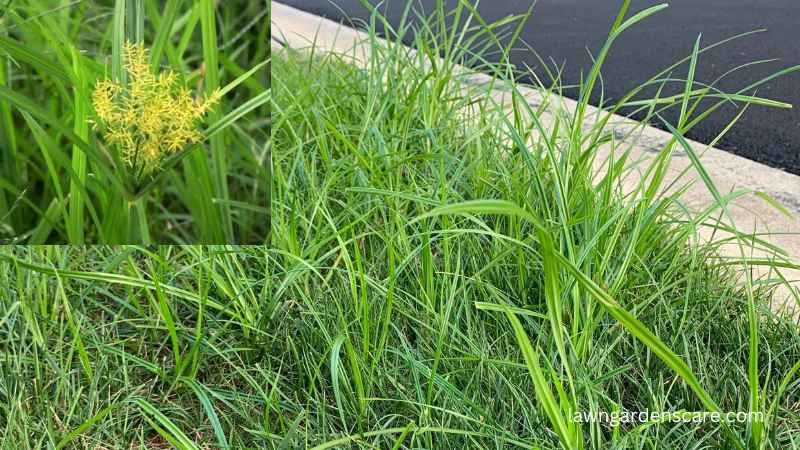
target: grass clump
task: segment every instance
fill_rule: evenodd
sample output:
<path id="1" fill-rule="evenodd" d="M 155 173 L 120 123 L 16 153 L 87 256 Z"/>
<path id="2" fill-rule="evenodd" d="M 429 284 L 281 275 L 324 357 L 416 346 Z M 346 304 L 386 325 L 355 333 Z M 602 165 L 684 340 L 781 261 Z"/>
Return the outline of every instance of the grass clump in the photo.
<path id="1" fill-rule="evenodd" d="M 363 44 L 348 54 L 324 53 L 315 48 L 283 50 L 273 61 L 273 225 L 275 302 L 283 307 L 289 342 L 274 350 L 288 361 L 282 388 L 292 400 L 282 416 L 283 432 L 299 445 L 315 448 L 686 448 L 697 444 L 717 448 L 786 448 L 798 446 L 797 380 L 800 334 L 790 319 L 769 310 L 774 290 L 793 288 L 776 276 L 759 279 L 744 257 L 750 250 L 769 255 L 762 262 L 773 274 L 797 265 L 757 235 L 738 231 L 729 223 L 729 204 L 744 193 L 721 194 L 683 134 L 725 103 L 787 105 L 753 95 L 758 83 L 730 95 L 694 81 L 694 69 L 703 48 L 699 39 L 688 58 L 658 74 L 630 94 L 593 112 L 588 97 L 600 84 L 603 59 L 620 33 L 664 8 L 659 5 L 631 14 L 625 1 L 572 109 L 560 107 L 558 76 L 535 85 L 536 97 L 519 88 L 519 73 L 507 63 L 491 63 L 484 57 L 493 51 L 506 61 L 524 16 L 487 24 L 466 1 L 447 11 L 439 1 L 428 17 L 411 19 L 410 5 L 400 24 L 393 27 L 374 9 Z M 681 108 L 679 123 L 665 125 L 674 133 L 650 161 L 635 161 L 630 152 L 642 127 L 618 127 L 611 114 L 625 107 L 646 112 L 646 121 L 658 121 L 664 108 Z M 645 411 L 761 414 L 761 421 L 711 423 L 610 423 L 576 421 L 576 413 Z M 690 210 L 680 196 L 691 183 L 704 183 L 714 199 L 704 210 Z M 675 154 L 687 155 L 697 176 L 668 177 L 667 168 Z M 682 96 L 637 98 L 646 87 L 659 89 L 668 83 L 683 83 Z M 742 258 L 721 259 L 721 247 L 732 244 L 742 251 Z M 461 66 L 474 67 L 490 76 L 478 78 Z M 626 180 L 634 170 L 645 175 L 632 184 Z M 713 230 L 710 241 L 699 238 L 701 229 Z M 377 39 L 379 24 L 389 40 Z"/>
<path id="2" fill-rule="evenodd" d="M 51 1 L 8 2 L 0 12 L 0 242 L 33 244 L 206 243 L 265 243 L 268 225 L 267 213 L 268 57 L 269 59 L 267 0 L 195 1 L 170 0 L 163 2 L 146 0 L 84 1 L 67 3 Z M 197 95 L 185 86 L 197 87 Z"/>

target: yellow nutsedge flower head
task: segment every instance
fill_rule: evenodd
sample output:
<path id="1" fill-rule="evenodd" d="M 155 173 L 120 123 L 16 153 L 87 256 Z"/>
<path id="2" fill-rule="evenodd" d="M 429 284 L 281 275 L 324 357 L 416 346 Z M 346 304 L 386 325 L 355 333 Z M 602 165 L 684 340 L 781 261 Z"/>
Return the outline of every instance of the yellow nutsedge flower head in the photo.
<path id="1" fill-rule="evenodd" d="M 169 89 L 177 82 L 177 78 L 176 73 L 169 71 L 159 74 L 157 83 L 160 88 L 165 89 Z"/>
<path id="2" fill-rule="evenodd" d="M 157 168 L 161 158 L 162 150 L 158 142 L 151 141 L 145 142 L 141 151 L 142 155 L 141 156 L 146 172 Z"/>
<path id="3" fill-rule="evenodd" d="M 180 150 L 187 144 L 198 142 L 202 137 L 197 128 L 197 122 L 221 100 L 221 91 L 217 89 L 205 99 L 193 99 L 190 90 L 178 84 L 178 75 L 168 70 L 156 75 L 150 69 L 146 50 L 143 45 L 126 42 L 124 46 L 125 68 L 129 75 L 129 80 L 126 86 L 107 79 L 97 83 L 92 94 L 92 100 L 95 110 L 105 129 L 104 139 L 110 144 L 118 146 L 124 161 L 138 174 L 146 174 L 158 169 L 164 157 Z"/>
<path id="4" fill-rule="evenodd" d="M 125 67 L 128 72 L 135 81 L 146 81 L 151 83 L 153 76 L 150 71 L 149 65 L 147 61 L 147 52 L 143 45 L 129 42 L 125 42 L 123 47 L 125 55 Z"/>
<path id="5" fill-rule="evenodd" d="M 216 88 L 209 97 L 204 100 L 200 99 L 196 102 L 198 110 L 202 110 L 202 115 L 211 110 L 220 100 L 222 95 L 220 89 Z"/>
<path id="6" fill-rule="evenodd" d="M 98 115 L 100 119 L 106 122 L 112 122 L 115 118 L 114 96 L 119 92 L 119 86 L 108 80 L 104 80 L 99 82 L 96 86 L 92 96 L 92 100 Z"/>

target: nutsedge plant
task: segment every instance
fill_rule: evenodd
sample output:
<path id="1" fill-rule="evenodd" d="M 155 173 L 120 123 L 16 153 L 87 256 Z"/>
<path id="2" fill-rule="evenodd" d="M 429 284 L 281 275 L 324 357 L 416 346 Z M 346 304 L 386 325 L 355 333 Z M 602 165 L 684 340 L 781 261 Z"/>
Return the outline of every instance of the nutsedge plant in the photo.
<path id="1" fill-rule="evenodd" d="M 0 12 L 0 243 L 68 243 L 72 244 L 169 243 L 264 243 L 269 229 L 268 192 L 269 79 L 267 63 L 270 59 L 268 0 L 168 0 L 164 1 L 132 0 L 36 1 L 8 2 Z"/>
<path id="2" fill-rule="evenodd" d="M 124 46 L 125 54 L 125 68 L 129 77 L 127 86 L 108 79 L 97 82 L 92 94 L 93 105 L 101 123 L 94 128 L 103 128 L 105 140 L 121 149 L 123 159 L 137 179 L 158 169 L 163 158 L 180 150 L 187 144 L 200 142 L 202 135 L 198 129 L 198 122 L 221 98 L 219 87 L 206 99 L 194 99 L 190 91 L 179 84 L 178 76 L 169 69 L 157 75 L 152 72 L 149 65 L 147 52 L 142 43 L 126 42 Z"/>
<path id="3" fill-rule="evenodd" d="M 284 49 L 273 58 L 273 280 L 276 315 L 286 320 L 286 341 L 270 352 L 282 375 L 274 386 L 282 403 L 270 422 L 277 436 L 272 445 L 304 448 L 551 449 L 707 448 L 775 449 L 799 448 L 800 332 L 792 317 L 769 309 L 783 289 L 798 294 L 782 270 L 799 266 L 759 234 L 736 230 L 725 213 L 742 192 L 721 195 L 683 135 L 726 103 L 788 105 L 754 96 L 762 80 L 729 95 L 694 80 L 698 58 L 713 46 L 699 40 L 686 58 L 660 72 L 627 95 L 592 110 L 588 99 L 602 87 L 601 68 L 615 41 L 627 28 L 656 22 L 664 4 L 629 12 L 626 0 L 579 88 L 575 108 L 563 108 L 559 70 L 542 63 L 538 74 L 511 66 L 507 55 L 523 45 L 512 38 L 527 17 L 509 17 L 493 24 L 480 17 L 470 0 L 438 2 L 416 17 L 410 1 L 397 24 L 373 8 L 361 50 L 333 54 L 315 46 Z M 582 422 L 575 415 L 635 411 L 740 412 L 764 419 L 736 423 Z M 621 126 L 611 112 L 639 109 L 647 122 L 658 122 L 668 108 L 681 111 L 670 135 L 659 140 L 651 158 L 641 158 L 629 149 L 641 145 L 642 123 Z M 742 277 L 752 269 L 745 257 L 720 260 L 720 248 L 733 244 L 761 256 L 770 276 Z M 700 212 L 688 208 L 681 195 L 691 183 L 712 192 L 710 203 Z M 675 154 L 693 162 L 679 174 L 667 170 Z M 699 237 L 702 228 L 713 230 L 711 241 Z M 800 66 L 779 70 L 775 76 L 799 70 Z"/>

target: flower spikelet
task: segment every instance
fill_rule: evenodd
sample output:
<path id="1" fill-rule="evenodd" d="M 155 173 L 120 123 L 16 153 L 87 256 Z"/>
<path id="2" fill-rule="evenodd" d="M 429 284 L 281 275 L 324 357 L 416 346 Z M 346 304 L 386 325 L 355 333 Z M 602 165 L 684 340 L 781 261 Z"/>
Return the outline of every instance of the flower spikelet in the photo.
<path id="1" fill-rule="evenodd" d="M 206 98 L 194 99 L 190 90 L 182 86 L 177 75 L 169 70 L 156 74 L 151 71 L 148 61 L 147 51 L 143 45 L 126 42 L 124 46 L 125 68 L 128 75 L 128 84 L 121 84 L 108 79 L 100 81 L 96 84 L 92 94 L 92 102 L 100 123 L 94 125 L 103 127 L 105 141 L 119 148 L 123 159 L 133 170 L 136 175 L 145 175 L 159 168 L 163 158 L 180 150 L 188 144 L 199 142 L 202 136 L 196 127 L 198 123 L 219 101 L 221 96 L 219 88 Z"/>

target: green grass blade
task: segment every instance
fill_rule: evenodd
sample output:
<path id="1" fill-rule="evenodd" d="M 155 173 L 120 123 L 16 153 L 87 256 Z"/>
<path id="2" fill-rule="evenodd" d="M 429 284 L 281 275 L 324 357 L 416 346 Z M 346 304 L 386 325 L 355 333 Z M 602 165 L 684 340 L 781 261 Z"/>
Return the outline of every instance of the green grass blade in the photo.
<path id="1" fill-rule="evenodd" d="M 151 57 L 150 62 L 153 67 L 159 67 L 165 47 L 170 37 L 170 34 L 179 10 L 184 0 L 167 0 L 161 20 L 154 39 L 150 54 Z"/>
<path id="2" fill-rule="evenodd" d="M 256 88 L 260 89 L 258 92 L 267 90 L 254 80 L 251 80 L 251 77 L 263 67 L 269 63 L 269 60 L 265 60 L 248 70 L 244 72 L 235 79 L 226 85 L 220 90 L 220 94 L 224 96 L 229 92 L 244 82 L 251 81 L 256 82 L 255 88 L 251 87 L 252 90 Z"/>
<path id="3" fill-rule="evenodd" d="M 201 450 L 193 441 L 188 438 L 184 432 L 154 406 L 143 398 L 135 398 L 131 400 L 141 411 L 144 419 L 165 439 L 179 450 Z"/>
<path id="4" fill-rule="evenodd" d="M 68 239 L 71 244 L 83 245 L 85 241 L 84 222 L 84 193 L 77 185 L 85 185 L 88 170 L 86 153 L 77 145 L 73 145 L 72 156 L 72 168 L 77 177 L 70 182 L 69 214 L 66 229 Z M 88 108 L 86 78 L 75 49 L 73 47 L 73 58 L 75 77 L 78 83 L 74 88 L 74 128 L 75 136 L 82 141 L 86 141 L 88 137 L 88 121 L 89 115 Z"/>
<path id="5" fill-rule="evenodd" d="M 127 76 L 124 67 L 124 54 L 123 47 L 125 40 L 125 36 L 126 0 L 115 0 L 115 5 L 113 15 L 112 48 L 112 77 L 116 82 L 125 83 Z"/>
<path id="6" fill-rule="evenodd" d="M 219 446 L 218 448 L 225 450 L 230 448 L 228 441 L 212 402 L 207 393 L 207 389 L 199 383 L 193 380 L 183 377 L 180 380 L 191 388 L 201 403 L 206 414 L 210 422 Z"/>
<path id="7" fill-rule="evenodd" d="M 4 160 L 4 174 L 10 182 L 17 184 L 19 175 L 18 162 L 18 148 L 15 129 L 12 115 L 10 105 L 4 102 L 0 104 L 0 130 L 5 139 L 4 140 L 3 148 L 8 156 Z M 9 77 L 11 71 L 9 62 L 4 58 L 0 58 L 0 85 L 10 89 L 11 83 Z"/>
<path id="8" fill-rule="evenodd" d="M 70 76 L 67 72 L 41 55 L 37 53 L 34 49 L 28 48 L 23 44 L 12 38 L 0 35 L 0 48 L 9 54 L 14 60 L 25 63 L 47 75 L 54 77 L 56 81 L 66 84 L 71 81 Z"/>
<path id="9" fill-rule="evenodd" d="M 203 54 L 203 60 L 206 76 L 204 82 L 206 95 L 211 95 L 219 86 L 219 63 L 215 8 L 213 0 L 199 0 Z M 212 174 L 212 181 L 216 197 L 226 201 L 230 200 L 228 189 L 227 174 L 227 158 L 222 135 L 216 135 L 210 138 L 210 143 L 212 158 L 214 162 L 214 170 Z M 224 202 L 217 205 L 226 242 L 233 241 L 233 228 L 230 207 Z M 209 113 L 208 120 L 213 123 L 219 121 L 219 112 L 216 108 Z"/>
<path id="10" fill-rule="evenodd" d="M 113 404 L 102 409 L 97 413 L 82 423 L 77 427 L 62 438 L 55 446 L 56 450 L 59 450 L 63 448 L 82 434 L 87 430 L 102 420 L 118 406 Z"/>
<path id="11" fill-rule="evenodd" d="M 69 300 L 64 289 L 62 281 L 60 277 L 56 276 L 57 284 L 57 292 L 62 304 L 69 327 L 73 337 L 74 343 L 78 353 L 80 361 L 88 380 L 93 380 L 93 371 L 89 356 L 82 339 L 82 333 L 73 316 Z"/>
<path id="12" fill-rule="evenodd" d="M 205 138 L 213 140 L 216 135 L 226 129 L 242 117 L 257 108 L 267 103 L 270 99 L 270 91 L 266 91 L 250 99 L 211 125 L 205 132 Z"/>
<path id="13" fill-rule="evenodd" d="M 504 308 L 507 317 L 511 324 L 516 339 L 524 358 L 525 362 L 534 385 L 536 396 L 544 411 L 554 428 L 554 432 L 558 435 L 563 447 L 570 450 L 579 448 L 575 436 L 569 424 L 571 418 L 563 416 L 559 405 L 550 389 L 547 379 L 539 362 L 538 351 L 533 348 L 528 336 L 518 318 L 510 309 Z"/>
<path id="14" fill-rule="evenodd" d="M 155 289 L 155 293 L 157 300 L 158 309 L 160 317 L 163 321 L 169 335 L 172 346 L 172 352 L 174 360 L 174 366 L 176 370 L 181 367 L 182 352 L 178 335 L 178 330 L 170 307 L 170 303 L 167 299 L 165 295 L 158 277 L 154 277 L 153 282 Z"/>
<path id="15" fill-rule="evenodd" d="M 95 165 L 93 167 L 102 173 L 103 179 L 124 193 L 125 188 L 119 179 L 115 175 L 113 169 L 113 161 L 108 157 L 89 144 L 86 139 L 79 136 L 71 128 L 55 117 L 49 112 L 32 102 L 29 98 L 0 86 L 0 98 L 8 101 L 21 110 L 29 113 L 33 116 L 38 118 L 41 122 L 50 126 L 72 142 L 73 146 L 77 147 L 86 154 Z"/>

